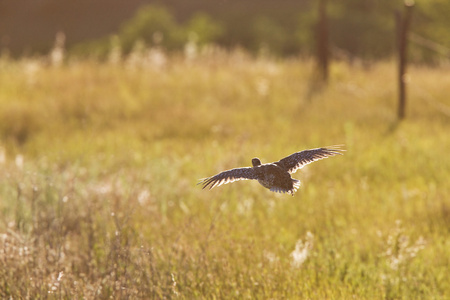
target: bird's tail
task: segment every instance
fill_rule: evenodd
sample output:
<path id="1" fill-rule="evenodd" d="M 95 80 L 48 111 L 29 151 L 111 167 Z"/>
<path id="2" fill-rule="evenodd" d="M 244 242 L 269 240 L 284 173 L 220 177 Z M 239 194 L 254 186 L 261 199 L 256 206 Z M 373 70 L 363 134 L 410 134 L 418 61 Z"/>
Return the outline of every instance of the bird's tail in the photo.
<path id="1" fill-rule="evenodd" d="M 281 193 L 287 193 L 292 195 L 293 196 L 294 194 L 300 186 L 300 181 L 296 179 L 292 179 L 292 181 L 293 187 L 291 188 L 290 189 L 277 186 L 270 188 L 270 191 Z"/>

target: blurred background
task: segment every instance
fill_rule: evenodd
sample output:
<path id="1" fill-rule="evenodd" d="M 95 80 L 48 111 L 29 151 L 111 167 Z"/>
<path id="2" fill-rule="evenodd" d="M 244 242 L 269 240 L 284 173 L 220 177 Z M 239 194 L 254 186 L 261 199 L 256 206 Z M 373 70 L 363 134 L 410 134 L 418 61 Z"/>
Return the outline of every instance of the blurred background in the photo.
<path id="1" fill-rule="evenodd" d="M 268 51 L 279 56 L 310 55 L 315 50 L 319 2 L 325 2 L 328 21 L 330 48 L 335 57 L 360 58 L 369 60 L 390 58 L 394 55 L 396 29 L 395 12 L 403 10 L 403 1 L 371 0 L 316 1 L 312 0 L 221 0 L 212 2 L 205 0 L 180 1 L 172 0 L 160 1 L 140 0 L 118 1 L 99 0 L 95 1 L 56 0 L 16 1 L 1 0 L 0 5 L 0 48 L 13 56 L 48 53 L 53 46 L 57 33 L 64 33 L 66 46 L 71 53 L 104 55 L 114 43 L 119 43 L 125 52 L 129 52 L 139 41 L 148 45 L 158 43 L 171 50 L 183 47 L 189 39 L 202 43 L 213 43 L 228 48 L 241 47 L 253 53 Z M 417 62 L 435 63 L 449 57 L 450 39 L 448 32 L 450 21 L 447 14 L 450 10 L 449 1 L 431 0 L 416 2 L 411 27 L 413 45 L 410 50 L 410 58 Z M 153 36 L 158 31 L 162 36 Z M 115 42 L 111 40 L 113 36 L 117 37 Z"/>

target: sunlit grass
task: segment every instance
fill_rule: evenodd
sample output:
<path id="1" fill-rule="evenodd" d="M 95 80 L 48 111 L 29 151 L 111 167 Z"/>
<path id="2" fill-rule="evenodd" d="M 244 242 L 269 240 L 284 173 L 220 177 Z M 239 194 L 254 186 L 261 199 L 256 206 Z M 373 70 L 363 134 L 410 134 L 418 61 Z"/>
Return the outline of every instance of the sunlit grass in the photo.
<path id="1" fill-rule="evenodd" d="M 0 176 L 0 295 L 4 298 L 84 297 L 89 298 L 287 298 L 444 299 L 450 292 L 448 279 L 450 211 L 450 159 L 445 151 L 450 148 L 448 133 L 450 121 L 446 109 L 450 104 L 447 70 L 411 67 L 407 119 L 401 123 L 396 122 L 395 66 L 393 62 L 378 63 L 368 68 L 337 63 L 332 64 L 330 82 L 326 87 L 314 81 L 314 63 L 303 60 L 276 60 L 269 58 L 252 58 L 241 52 L 225 53 L 218 51 L 187 59 L 180 55 L 143 57 L 107 63 L 85 60 L 56 65 L 36 59 L 16 61 L 0 59 L 0 165 L 2 169 Z M 238 182 L 206 191 L 195 185 L 199 179 L 229 168 L 250 165 L 251 158 L 258 156 L 264 162 L 274 161 L 299 150 L 342 143 L 346 145 L 346 155 L 316 162 L 293 175 L 303 182 L 295 197 L 271 193 L 255 182 Z"/>

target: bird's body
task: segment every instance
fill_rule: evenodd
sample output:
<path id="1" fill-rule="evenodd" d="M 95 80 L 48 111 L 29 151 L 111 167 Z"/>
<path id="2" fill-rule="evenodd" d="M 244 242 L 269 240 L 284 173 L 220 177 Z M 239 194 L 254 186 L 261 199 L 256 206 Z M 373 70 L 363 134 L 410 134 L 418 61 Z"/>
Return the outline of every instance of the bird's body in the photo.
<path id="1" fill-rule="evenodd" d="M 293 193 L 297 189 L 299 185 L 299 181 L 291 178 L 291 175 L 287 171 L 275 164 L 271 163 L 253 167 L 257 175 L 258 181 L 264 187 L 276 192 L 289 192 Z"/>
<path id="2" fill-rule="evenodd" d="M 264 164 L 257 158 L 252 158 L 252 167 L 238 168 L 225 171 L 211 177 L 204 179 L 199 183 L 203 185 L 203 189 L 207 187 L 211 189 L 216 186 L 240 180 L 252 179 L 257 180 L 263 186 L 274 192 L 287 193 L 293 195 L 300 185 L 300 181 L 292 178 L 290 174 L 294 173 L 299 169 L 312 162 L 335 155 L 342 155 L 342 149 L 335 145 L 334 147 L 313 149 L 297 152 L 276 162 Z"/>

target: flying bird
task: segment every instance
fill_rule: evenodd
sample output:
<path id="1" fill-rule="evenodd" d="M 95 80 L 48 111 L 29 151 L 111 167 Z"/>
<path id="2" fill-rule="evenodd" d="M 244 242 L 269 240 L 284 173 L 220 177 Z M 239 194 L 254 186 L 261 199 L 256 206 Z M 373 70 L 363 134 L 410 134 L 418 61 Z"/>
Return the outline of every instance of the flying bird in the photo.
<path id="1" fill-rule="evenodd" d="M 252 167 L 246 167 L 227 170 L 208 178 L 203 179 L 199 182 L 203 187 L 203 189 L 207 188 L 211 189 L 217 186 L 240 180 L 257 180 L 263 186 L 274 192 L 294 194 L 300 186 L 300 181 L 291 177 L 291 174 L 302 168 L 306 165 L 318 160 L 337 155 L 342 155 L 344 150 L 339 146 L 331 146 L 331 147 L 311 149 L 297 152 L 278 161 L 271 163 L 262 164 L 259 158 L 252 158 Z"/>

